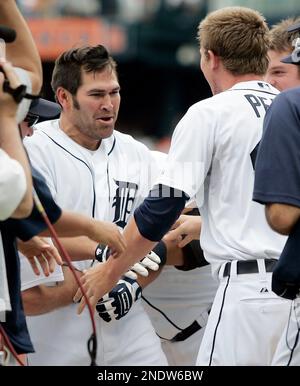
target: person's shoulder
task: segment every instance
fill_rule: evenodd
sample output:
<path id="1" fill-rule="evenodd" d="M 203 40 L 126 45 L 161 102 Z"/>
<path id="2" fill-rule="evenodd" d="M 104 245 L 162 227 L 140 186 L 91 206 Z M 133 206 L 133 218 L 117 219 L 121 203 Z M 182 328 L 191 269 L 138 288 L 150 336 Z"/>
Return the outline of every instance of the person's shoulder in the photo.
<path id="1" fill-rule="evenodd" d="M 128 134 L 122 133 L 118 131 L 115 130 L 114 133 L 118 146 L 127 146 L 137 150 L 137 151 L 150 153 L 150 151 L 145 144 L 138 140 L 137 140 L 132 136 Z"/>
<path id="2" fill-rule="evenodd" d="M 209 107 L 212 105 L 213 105 L 217 95 L 213 95 L 215 96 L 211 96 L 196 102 L 189 107 L 188 111 L 195 111 L 199 110 L 204 107 Z"/>
<path id="3" fill-rule="evenodd" d="M 48 142 L 50 138 L 49 137 L 50 134 L 54 132 L 57 127 L 59 121 L 55 120 L 49 120 L 36 124 L 34 127 L 34 132 L 32 136 L 24 138 L 24 143 L 26 144 L 31 143 Z"/>
<path id="4" fill-rule="evenodd" d="M 35 125 L 35 128 L 37 131 L 41 130 L 45 131 L 52 130 L 58 128 L 58 119 L 53 119 L 55 120 L 47 120 L 39 123 Z"/>
<path id="5" fill-rule="evenodd" d="M 285 112 L 289 110 L 298 111 L 299 113 L 300 109 L 299 103 L 300 93 L 300 87 L 296 87 L 296 88 L 287 89 L 281 92 L 275 97 L 271 106 L 271 110 L 273 114 L 275 112 L 279 113 L 279 109 L 282 113 L 283 108 Z"/>
<path id="6" fill-rule="evenodd" d="M 300 91 L 300 87 L 296 87 L 294 88 L 288 89 L 281 92 L 276 98 L 279 99 L 285 100 L 289 100 L 293 102 L 297 105 L 299 104 Z"/>
<path id="7" fill-rule="evenodd" d="M 186 114 L 187 115 L 194 116 L 201 115 L 201 116 L 206 113 L 210 114 L 214 111 L 214 115 L 218 110 L 216 110 L 219 105 L 223 105 L 223 102 L 227 100 L 226 99 L 223 95 L 220 95 L 224 93 L 221 93 L 201 100 L 191 105 L 188 110 Z"/>
<path id="8" fill-rule="evenodd" d="M 157 161 L 158 163 L 163 162 L 165 162 L 167 158 L 167 154 L 160 151 L 155 150 L 151 150 L 151 157 Z"/>

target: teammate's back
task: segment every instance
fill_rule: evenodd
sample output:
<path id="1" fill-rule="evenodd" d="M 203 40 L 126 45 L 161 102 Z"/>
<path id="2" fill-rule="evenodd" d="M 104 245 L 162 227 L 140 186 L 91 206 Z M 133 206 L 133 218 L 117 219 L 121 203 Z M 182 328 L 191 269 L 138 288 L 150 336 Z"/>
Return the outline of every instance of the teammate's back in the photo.
<path id="1" fill-rule="evenodd" d="M 262 132 L 263 119 L 266 111 L 278 91 L 267 83 L 259 81 L 249 81 L 235 84 L 232 88 L 203 101 L 197 103 L 191 107 L 183 121 L 179 123 L 179 129 L 186 121 L 197 122 L 189 130 L 195 131 L 194 138 L 199 136 L 209 149 L 200 160 L 197 152 L 193 153 L 195 157 L 194 162 L 203 162 L 205 170 L 209 170 L 209 177 L 205 179 L 204 186 L 205 197 L 201 206 L 201 197 L 198 203 L 204 224 L 201 234 L 201 243 L 208 259 L 212 263 L 222 263 L 222 259 L 227 260 L 230 255 L 239 260 L 244 260 L 250 257 L 254 258 L 278 258 L 285 239 L 271 231 L 266 221 L 263 208 L 252 200 L 255 158 Z M 209 125 L 203 125 L 209 119 Z"/>

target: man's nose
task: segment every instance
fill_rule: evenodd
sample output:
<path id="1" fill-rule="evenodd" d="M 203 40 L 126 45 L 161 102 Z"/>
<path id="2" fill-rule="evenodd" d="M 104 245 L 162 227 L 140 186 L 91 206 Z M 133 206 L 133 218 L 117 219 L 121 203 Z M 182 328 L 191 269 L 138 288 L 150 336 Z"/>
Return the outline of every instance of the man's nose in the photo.
<path id="1" fill-rule="evenodd" d="M 101 109 L 109 111 L 111 111 L 113 108 L 112 100 L 110 95 L 108 94 L 103 97 L 101 105 Z"/>

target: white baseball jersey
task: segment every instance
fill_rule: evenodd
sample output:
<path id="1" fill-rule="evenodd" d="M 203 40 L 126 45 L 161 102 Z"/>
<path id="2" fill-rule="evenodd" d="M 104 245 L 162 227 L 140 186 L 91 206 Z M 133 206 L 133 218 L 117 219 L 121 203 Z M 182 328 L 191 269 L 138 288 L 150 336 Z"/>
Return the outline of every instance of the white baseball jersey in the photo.
<path id="1" fill-rule="evenodd" d="M 191 196 L 195 196 L 202 218 L 202 225 L 200 241 L 206 258 L 211 264 L 215 274 L 219 271 L 220 282 L 201 344 L 196 365 L 270 365 L 287 321 L 289 304 L 271 291 L 271 272 L 266 272 L 265 259 L 278 258 L 287 238 L 272 231 L 266 220 L 263 206 L 252 201 L 254 182 L 254 169 L 257 146 L 261 138 L 265 113 L 278 91 L 265 82 L 255 81 L 236 83 L 232 88 L 193 105 L 179 123 L 174 134 L 166 168 L 159 182 L 181 190 Z M 238 261 L 260 259 L 255 263 L 259 274 L 241 274 L 237 270 Z M 230 268 L 230 276 L 223 274 L 226 261 L 232 261 Z"/>
<path id="2" fill-rule="evenodd" d="M 261 139 L 264 115 L 267 108 L 278 93 L 276 89 L 264 82 L 256 81 L 249 81 L 236 84 L 230 89 L 193 105 L 179 123 L 174 132 L 166 166 L 163 174 L 159 179 L 160 183 L 182 190 L 191 197 L 195 196 L 203 221 L 200 241 L 207 261 L 214 265 L 214 272 L 218 269 L 222 262 L 230 260 L 243 260 L 261 258 L 269 259 L 273 258 L 277 259 L 284 245 L 285 238 L 273 232 L 267 224 L 264 212 L 264 207 L 252 200 L 254 180 L 254 169 L 253 164 L 257 145 Z"/>
<path id="3" fill-rule="evenodd" d="M 136 141 L 132 137 L 115 131 L 111 137 L 102 141 L 98 150 L 90 151 L 82 147 L 69 138 L 59 127 L 59 120 L 40 123 L 33 136 L 25 140 L 25 144 L 34 167 L 44 176 L 56 202 L 64 209 L 76 211 L 103 220 L 112 221 L 121 227 L 125 226 L 134 209 L 148 192 L 151 184 L 151 158 L 148 149 L 142 144 Z M 29 331 L 37 354 L 29 355 L 29 363 L 35 365 L 89 365 L 89 360 L 86 344 L 91 332 L 91 323 L 87 309 L 79 317 L 76 313 L 77 305 L 73 304 L 43 315 L 28 318 Z M 166 359 L 161 349 L 160 344 L 149 319 L 143 309 L 141 301 L 137 301 L 127 315 L 118 321 L 105 322 L 96 315 L 98 343 L 98 352 L 97 363 L 103 365 L 167 365 Z M 91 261 L 74 262 L 78 269 L 90 267 Z"/>

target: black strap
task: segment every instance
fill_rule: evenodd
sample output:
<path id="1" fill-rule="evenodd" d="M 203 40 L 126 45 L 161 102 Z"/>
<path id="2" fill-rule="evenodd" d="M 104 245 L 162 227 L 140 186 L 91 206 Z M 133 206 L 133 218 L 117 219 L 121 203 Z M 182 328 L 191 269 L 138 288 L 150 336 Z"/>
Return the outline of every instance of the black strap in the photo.
<path id="1" fill-rule="evenodd" d="M 156 310 L 158 312 L 172 325 L 177 329 L 180 330 L 172 339 L 169 339 L 161 336 L 156 332 L 157 336 L 161 339 L 168 341 L 174 342 L 179 341 L 184 341 L 196 332 L 201 329 L 205 325 L 201 326 L 196 320 L 190 324 L 187 328 L 182 328 L 178 326 L 161 310 L 152 304 L 151 304 L 149 300 L 147 299 L 142 295 L 142 299 L 152 308 Z M 208 316 L 210 313 L 210 308 L 207 312 Z"/>
<path id="2" fill-rule="evenodd" d="M 107 245 L 99 244 L 98 244 L 95 250 L 95 259 L 101 263 L 103 262 L 103 257 L 105 256 L 103 256 L 106 246 Z M 106 256 L 108 257 L 109 255 L 108 250 Z M 105 258 L 104 262 L 106 260 Z"/>
<path id="3" fill-rule="evenodd" d="M 34 99 L 38 99 L 39 97 L 39 95 L 34 95 L 26 93 L 27 89 L 26 85 L 21 84 L 16 88 L 15 89 L 11 87 L 8 80 L 5 80 L 3 84 L 3 91 L 9 93 L 13 98 L 15 102 L 19 104 L 22 100 L 24 98 L 33 100 Z"/>
<path id="4" fill-rule="evenodd" d="M 203 327 L 195 320 L 192 324 L 181 331 L 174 336 L 171 340 L 173 342 L 177 342 L 186 340 L 188 338 L 196 332 L 200 330 Z"/>
<path id="5" fill-rule="evenodd" d="M 237 261 L 237 274 L 248 274 L 259 273 L 259 269 L 258 262 L 257 260 L 241 260 Z M 267 272 L 273 272 L 274 269 L 277 262 L 277 260 L 275 259 L 262 259 L 265 265 L 266 271 Z M 230 275 L 231 269 L 231 262 L 227 262 L 224 269 L 223 276 L 224 277 L 226 277 Z"/>
<path id="6" fill-rule="evenodd" d="M 161 261 L 159 264 L 160 268 L 161 267 L 166 264 L 167 258 L 167 249 L 166 245 L 163 240 L 160 240 L 153 249 L 153 253 L 154 251 L 159 257 Z"/>

